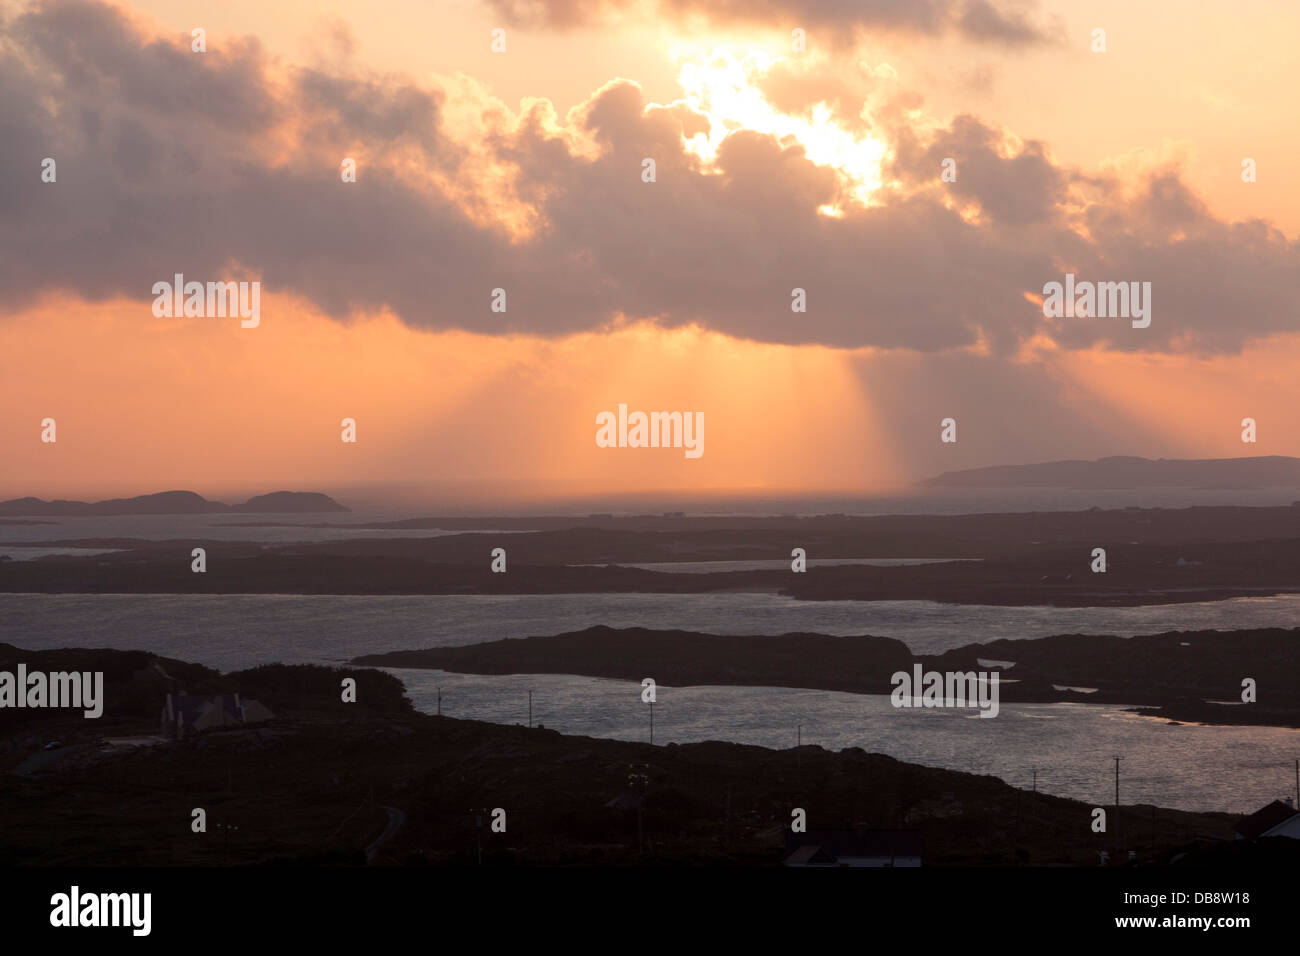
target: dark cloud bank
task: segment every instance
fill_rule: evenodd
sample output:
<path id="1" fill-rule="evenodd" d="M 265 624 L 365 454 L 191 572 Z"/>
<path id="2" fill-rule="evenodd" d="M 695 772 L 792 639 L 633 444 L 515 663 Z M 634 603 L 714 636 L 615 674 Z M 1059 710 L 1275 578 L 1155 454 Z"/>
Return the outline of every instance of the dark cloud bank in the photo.
<path id="1" fill-rule="evenodd" d="M 498 160 L 517 165 L 517 193 L 540 213 L 541 228 L 522 242 L 486 225 L 420 176 L 405 175 L 410 159 L 449 182 L 476 175 L 475 160 L 445 132 L 440 94 L 395 78 L 279 70 L 254 40 L 216 43 L 204 55 L 189 52 L 188 38 L 146 38 L 114 8 L 81 0 L 34 5 L 4 22 L 0 44 L 0 279 L 11 312 L 47 290 L 66 289 L 91 298 L 138 296 L 147 310 L 151 285 L 178 272 L 201 280 L 260 274 L 265 292 L 294 291 L 335 317 L 387 305 L 411 326 L 551 335 L 601 327 L 618 313 L 671 325 L 690 323 L 758 341 L 942 350 L 983 341 L 1002 354 L 1042 331 L 1071 348 L 1109 339 L 1116 348 L 1233 351 L 1252 338 L 1294 328 L 1294 297 L 1300 275 L 1296 243 L 1262 221 L 1228 223 L 1215 219 L 1170 169 L 1121 196 L 1119 183 L 1054 165 L 1042 144 L 1031 142 L 1007 156 L 998 131 L 967 115 L 925 140 L 902 127 L 875 130 L 892 141 L 888 175 L 905 185 L 874 208 L 849 205 L 842 219 L 820 215 L 817 207 L 844 199 L 838 176 L 768 136 L 739 130 L 722 143 L 715 174 L 706 174 L 681 142 L 703 119 L 685 109 L 647 109 L 635 85 L 612 83 L 591 101 L 583 122 L 604 150 L 595 161 L 575 155 L 531 114 L 518 129 L 494 129 L 486 145 Z M 1061 278 L 1064 264 L 1086 279 L 1152 282 L 1153 322 L 1144 330 L 1115 319 L 1044 320 L 1040 309 L 1022 296 Z M 880 16 L 997 33 L 989 4 L 967 2 L 954 22 L 951 4 L 852 4 L 858 17 Z M 369 158 L 355 184 L 340 183 L 338 162 L 362 148 Z M 972 223 L 943 206 L 943 188 L 981 215 Z M 935 189 L 945 157 L 958 161 L 958 181 Z M 791 313 L 791 288 L 807 289 L 808 313 Z M 57 159 L 58 183 L 40 182 L 41 160 Z M 489 311 L 492 288 L 508 292 L 507 313 Z M 657 183 L 641 182 L 642 158 L 657 160 Z M 721 3 L 718 15 L 739 14 L 742 4 Z M 841 5 L 813 4 L 828 17 Z"/>

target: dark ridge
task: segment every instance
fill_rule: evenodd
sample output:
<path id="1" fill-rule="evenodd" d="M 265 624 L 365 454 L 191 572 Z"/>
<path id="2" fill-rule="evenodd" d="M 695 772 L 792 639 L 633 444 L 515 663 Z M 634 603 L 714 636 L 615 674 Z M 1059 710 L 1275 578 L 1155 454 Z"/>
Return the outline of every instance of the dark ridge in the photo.
<path id="1" fill-rule="evenodd" d="M 891 694 L 894 672 L 912 673 L 918 663 L 924 671 L 959 672 L 999 671 L 1007 680 L 999 684 L 999 702 L 1075 702 L 1142 706 L 1170 719 L 1217 723 L 1300 727 L 1300 629 L 1175 632 L 1129 638 L 1079 634 L 972 644 L 937 655 L 913 655 L 902 641 L 884 637 L 789 634 L 778 636 L 739 636 L 599 626 L 576 632 L 442 648 L 364 655 L 353 660 L 354 665 L 435 669 L 479 674 L 558 673 L 636 681 L 649 677 L 666 686 L 729 685 L 787 687 L 869 694 Z M 1211 701 L 1238 701 L 1245 677 L 1256 681 L 1256 704 L 1216 704 Z M 1010 669 L 979 661 L 1014 661 Z"/>
<path id="2" fill-rule="evenodd" d="M 321 862 L 360 866 L 383 835 L 374 864 L 474 866 L 480 838 L 484 865 L 779 865 L 787 856 L 792 806 L 805 808 L 816 829 L 905 829 L 919 834 L 925 866 L 1051 864 L 1094 866 L 1113 837 L 1091 832 L 1089 803 L 1016 788 L 996 778 L 915 765 L 853 747 L 835 753 L 813 745 L 781 750 L 719 742 L 661 746 L 561 734 L 557 731 L 360 708 L 375 686 L 358 684 L 357 703 L 341 703 L 334 673 L 276 666 L 230 675 L 277 710 L 275 718 L 256 727 L 220 727 L 152 745 L 105 746 L 104 736 L 158 733 L 158 708 L 135 720 L 110 704 L 101 720 L 74 718 L 0 734 L 0 865 L 225 866 Z M 1140 862 L 1167 866 L 1195 841 L 1230 842 L 1235 815 L 1124 805 L 1117 812 L 1119 832 L 1136 834 Z M 137 664 L 147 660 L 95 651 L 28 652 L 5 646 L 3 652 L 79 670 Z M 239 829 L 221 839 L 188 839 L 189 808 L 198 804 Z M 480 833 L 467 807 L 509 807 L 509 836 Z M 628 767 L 644 769 L 644 799 L 629 790 Z M 305 705 L 294 715 L 275 708 L 282 699 Z M 198 666 L 166 660 L 168 672 Z M 638 821 L 646 850 L 638 851 Z M 1294 855 L 1280 862 L 1294 870 Z"/>
<path id="3" fill-rule="evenodd" d="M 1238 458 L 1190 460 L 1111 456 L 1092 461 L 1070 460 L 1020 465 L 1005 465 L 947 472 L 921 482 L 922 486 L 935 488 L 1048 487 L 1100 490 L 1153 487 L 1231 488 L 1300 487 L 1300 459 L 1282 456 L 1265 456 Z"/>
<path id="4" fill-rule="evenodd" d="M 230 506 L 218 501 L 210 501 L 191 491 L 177 490 L 133 497 L 106 500 L 92 503 L 59 499 L 51 501 L 27 497 L 0 502 L 0 516 L 92 516 L 209 514 L 238 512 L 249 513 L 301 513 L 346 512 L 350 510 L 322 493 L 281 491 L 254 497 L 243 504 Z"/>

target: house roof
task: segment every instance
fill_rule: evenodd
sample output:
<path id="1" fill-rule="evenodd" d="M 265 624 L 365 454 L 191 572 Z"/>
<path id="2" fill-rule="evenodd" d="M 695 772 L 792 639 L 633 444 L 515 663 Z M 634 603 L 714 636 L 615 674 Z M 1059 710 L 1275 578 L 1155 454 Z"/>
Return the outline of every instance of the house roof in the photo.
<path id="1" fill-rule="evenodd" d="M 1245 839 L 1254 839 L 1300 812 L 1280 800 L 1275 800 L 1254 813 L 1244 818 L 1234 826 L 1234 830 Z"/>
<path id="2" fill-rule="evenodd" d="M 621 809 L 635 809 L 643 805 L 643 799 L 640 795 L 632 794 L 623 794 L 612 799 L 605 804 L 605 808 Z"/>
<path id="3" fill-rule="evenodd" d="M 232 721 L 242 721 L 242 715 L 236 703 L 236 695 L 232 694 L 222 695 L 169 695 L 173 712 L 183 715 L 185 725 L 192 726 L 212 707 L 218 707 L 224 710 L 228 719 Z"/>
<path id="4" fill-rule="evenodd" d="M 836 858 L 819 845 L 808 844 L 801 847 L 788 856 L 783 864 L 793 866 L 833 865 L 837 862 Z"/>
<path id="5" fill-rule="evenodd" d="M 804 833 L 789 832 L 786 836 L 787 850 L 792 853 L 798 849 L 809 846 L 820 847 L 835 858 L 854 857 L 920 857 L 922 853 L 921 831 L 915 829 L 901 830 L 878 829 L 874 830 L 810 830 Z"/>

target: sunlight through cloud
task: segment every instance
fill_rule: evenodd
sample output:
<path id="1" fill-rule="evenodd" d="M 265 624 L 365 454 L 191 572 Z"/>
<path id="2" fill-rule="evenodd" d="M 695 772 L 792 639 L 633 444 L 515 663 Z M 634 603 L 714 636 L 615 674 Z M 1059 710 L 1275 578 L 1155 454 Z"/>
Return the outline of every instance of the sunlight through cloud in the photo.
<path id="1" fill-rule="evenodd" d="M 802 145 L 810 162 L 834 169 L 848 181 L 850 195 L 863 205 L 872 205 L 871 195 L 882 186 L 882 165 L 887 145 L 870 137 L 856 138 L 834 121 L 830 107 L 823 103 L 815 104 L 809 118 L 781 113 L 766 99 L 760 85 L 762 80 L 782 59 L 757 50 L 740 57 L 727 48 L 718 48 L 707 54 L 679 49 L 673 52 L 674 59 L 681 64 L 677 81 L 685 93 L 680 102 L 708 118 L 710 127 L 708 134 L 698 134 L 687 141 L 685 148 L 709 164 L 714 161 L 723 138 L 739 129 L 772 135 L 784 142 L 791 138 Z M 825 215 L 843 215 L 843 209 L 823 206 Z"/>

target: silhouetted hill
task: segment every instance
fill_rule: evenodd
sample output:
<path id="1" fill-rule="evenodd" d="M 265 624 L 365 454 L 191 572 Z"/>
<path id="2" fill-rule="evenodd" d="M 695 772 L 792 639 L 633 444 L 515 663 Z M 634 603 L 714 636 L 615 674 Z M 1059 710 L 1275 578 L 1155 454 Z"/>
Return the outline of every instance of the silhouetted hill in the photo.
<path id="1" fill-rule="evenodd" d="M 911 672 L 914 664 L 942 672 L 976 672 L 989 669 L 980 660 L 1014 662 L 1000 691 L 1002 702 L 1077 702 L 1138 705 L 1170 720 L 1300 727 L 1300 630 L 1177 631 L 1133 637 L 1070 634 L 1037 639 L 977 642 L 937 655 L 913 654 L 901 640 L 869 635 L 845 636 L 799 633 L 770 636 L 720 635 L 686 631 L 596 626 L 579 631 L 465 645 L 362 655 L 350 662 L 357 666 L 434 669 L 474 674 L 572 674 L 638 682 L 648 675 L 665 686 L 735 685 L 803 688 L 867 694 L 891 694 L 894 672 Z M 1212 702 L 1238 700 L 1243 675 L 1259 680 L 1260 702 L 1245 706 Z"/>
<path id="2" fill-rule="evenodd" d="M 218 501 L 210 501 L 191 491 L 170 491 L 154 494 L 92 502 L 61 500 L 45 501 L 32 496 L 0 502 L 0 516 L 50 516 L 167 515 L 243 512 L 248 513 L 299 513 L 346 512 L 350 510 L 324 494 L 312 492 L 295 492 L 281 491 L 254 497 L 243 504 L 230 506 Z"/>
<path id="3" fill-rule="evenodd" d="M 0 866 L 239 866 L 326 862 L 361 866 L 378 835 L 390 833 L 374 863 L 477 867 L 477 846 L 482 846 L 482 866 L 780 865 L 793 807 L 806 807 L 818 827 L 919 829 L 926 866 L 1082 865 L 1096 869 L 1098 849 L 1113 848 L 1117 831 L 1144 863 L 1169 861 L 1191 838 L 1229 844 L 1236 816 L 1124 804 L 1108 818 L 1112 833 L 1094 833 L 1088 823 L 1091 804 L 1013 787 L 995 777 L 909 764 L 855 747 L 833 753 L 813 744 L 781 750 L 714 741 L 659 746 L 413 713 L 396 678 L 384 673 L 275 665 L 228 675 L 138 652 L 96 650 L 26 651 L 0 644 L 0 657 L 73 671 L 105 670 L 105 712 L 98 720 L 50 707 L 3 712 L 26 718 L 0 730 Z M 172 742 L 129 739 L 157 733 L 167 674 L 195 692 L 202 678 L 216 685 L 203 693 L 238 690 L 270 705 L 277 718 L 260 727 L 215 727 Z M 238 822 L 216 839 L 188 838 L 190 807 L 204 805 L 216 820 Z M 509 808 L 509 835 L 477 830 L 470 808 L 485 805 Z M 356 703 L 340 700 L 340 679 L 346 672 L 359 680 Z M 644 775 L 636 804 L 629 775 L 631 765 Z M 402 817 L 400 828 L 388 831 L 392 808 Z"/>
<path id="4" fill-rule="evenodd" d="M 911 669 L 914 657 L 902 640 L 866 635 L 847 638 L 808 633 L 755 637 L 640 628 L 616 628 L 600 625 L 558 635 L 494 641 L 471 645 L 361 655 L 353 663 L 364 666 L 444 669 L 455 672 L 501 674 L 524 673 L 566 673 L 638 681 L 649 675 L 670 686 L 733 685 L 803 687 L 864 693 L 890 693 L 892 672 Z"/>
<path id="5" fill-rule="evenodd" d="M 280 491 L 253 497 L 243 504 L 231 506 L 229 510 L 236 512 L 283 514 L 292 513 L 345 512 L 351 511 L 323 493 Z"/>
<path id="6" fill-rule="evenodd" d="M 142 720 L 155 723 L 167 693 L 211 694 L 239 693 L 267 704 L 279 715 L 330 710 L 339 699 L 340 680 L 348 676 L 357 682 L 357 711 L 395 715 L 414 713 L 402 682 L 391 675 L 372 669 L 357 670 L 304 664 L 270 664 L 224 674 L 203 665 L 160 656 L 146 651 L 125 651 L 106 648 L 70 648 L 27 650 L 0 641 L 0 671 L 14 672 L 19 664 L 25 664 L 30 672 L 97 671 L 104 675 L 104 718 L 95 727 L 115 726 L 116 721 Z M 10 733 L 12 728 L 52 724 L 77 726 L 81 714 L 53 707 L 23 708 L 0 707 L 0 735 Z"/>
<path id="7" fill-rule="evenodd" d="M 1125 456 L 1111 456 L 1094 461 L 1070 460 L 1024 465 L 1007 465 L 948 472 L 922 482 L 922 486 L 938 488 L 1015 487 L 1054 487 L 1096 489 L 1111 489 L 1145 487 L 1300 487 L 1300 459 L 1282 456 L 1192 460 L 1155 459 Z"/>

